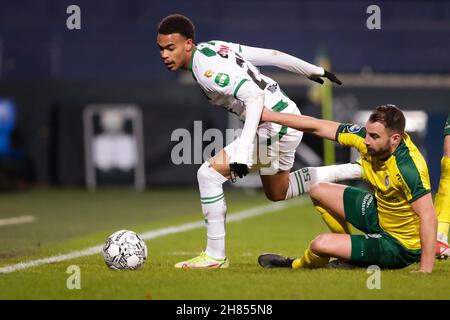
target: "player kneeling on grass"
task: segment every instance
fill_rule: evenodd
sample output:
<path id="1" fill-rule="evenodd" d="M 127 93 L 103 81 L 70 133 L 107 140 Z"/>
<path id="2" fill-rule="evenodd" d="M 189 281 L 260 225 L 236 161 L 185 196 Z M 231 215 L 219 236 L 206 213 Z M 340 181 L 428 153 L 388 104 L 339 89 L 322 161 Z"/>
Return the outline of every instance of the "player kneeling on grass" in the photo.
<path id="1" fill-rule="evenodd" d="M 349 124 L 342 124 L 310 117 L 276 113 L 269 110 L 264 110 L 261 121 L 270 121 L 319 136 L 357 149 L 361 156 L 361 160 L 366 178 L 375 190 L 374 194 L 353 187 L 331 183 L 318 182 L 311 187 L 310 196 L 316 208 L 322 215 L 333 233 L 321 234 L 312 241 L 302 257 L 296 259 L 292 259 L 275 254 L 264 254 L 259 257 L 259 263 L 265 267 L 318 268 L 327 266 L 331 256 L 358 266 L 377 265 L 382 268 L 401 268 L 420 261 L 420 272 L 432 272 L 435 258 L 437 225 L 437 219 L 430 192 L 430 182 L 426 162 L 418 149 L 404 131 L 405 125 L 404 114 L 394 105 L 384 105 L 376 108 L 369 117 L 365 127 Z M 350 235 L 348 223 L 364 232 L 364 235 Z"/>

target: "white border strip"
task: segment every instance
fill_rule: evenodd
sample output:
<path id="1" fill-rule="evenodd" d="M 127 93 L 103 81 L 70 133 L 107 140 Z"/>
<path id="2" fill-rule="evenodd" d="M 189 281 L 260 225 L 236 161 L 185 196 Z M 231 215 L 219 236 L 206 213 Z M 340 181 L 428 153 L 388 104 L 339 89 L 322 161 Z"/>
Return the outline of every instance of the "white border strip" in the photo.
<path id="1" fill-rule="evenodd" d="M 26 223 L 30 223 L 35 221 L 37 219 L 33 216 L 18 216 L 20 217 L 8 218 L 4 219 L 0 219 L 0 226 L 5 226 L 19 224 Z"/>
<path id="2" fill-rule="evenodd" d="M 0 273 L 11 273 L 16 271 L 46 264 L 54 263 L 91 255 L 97 254 L 102 252 L 103 246 L 102 244 L 79 251 L 75 251 L 67 254 L 53 256 L 46 258 L 11 265 L 0 268 Z M 241 221 L 253 217 L 276 211 L 279 211 L 288 207 L 301 205 L 306 202 L 306 198 L 302 197 L 288 202 L 278 202 L 267 205 L 255 207 L 232 214 L 227 217 L 227 223 Z M 200 228 L 204 227 L 204 221 L 200 221 L 176 226 L 159 229 L 139 234 L 144 240 L 148 240 L 161 237 L 168 235 L 175 234 Z"/>

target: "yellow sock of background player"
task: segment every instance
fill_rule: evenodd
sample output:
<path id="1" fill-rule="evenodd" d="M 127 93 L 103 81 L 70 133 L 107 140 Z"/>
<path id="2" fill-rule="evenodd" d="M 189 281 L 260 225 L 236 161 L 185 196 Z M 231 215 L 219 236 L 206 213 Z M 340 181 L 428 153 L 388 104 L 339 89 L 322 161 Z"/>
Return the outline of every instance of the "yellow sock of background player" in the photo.
<path id="1" fill-rule="evenodd" d="M 292 268 L 294 269 L 305 268 L 318 268 L 325 267 L 329 261 L 330 257 L 321 257 L 313 253 L 311 249 L 311 246 L 309 245 L 303 256 L 300 258 L 295 259 L 292 263 Z"/>
<path id="2" fill-rule="evenodd" d="M 443 234 L 444 236 L 448 236 L 450 221 L 450 158 L 444 156 L 441 161 L 441 177 L 438 192 L 435 199 L 435 206 L 438 217 L 438 223 L 439 221 L 438 230 L 438 235 Z"/>
<path id="3" fill-rule="evenodd" d="M 331 232 L 336 233 L 347 234 L 351 234 L 351 226 L 348 222 L 342 221 L 342 222 L 337 219 L 334 217 L 328 212 L 323 208 L 317 205 L 315 207 L 320 214 L 321 214 L 322 218 L 329 228 Z"/>

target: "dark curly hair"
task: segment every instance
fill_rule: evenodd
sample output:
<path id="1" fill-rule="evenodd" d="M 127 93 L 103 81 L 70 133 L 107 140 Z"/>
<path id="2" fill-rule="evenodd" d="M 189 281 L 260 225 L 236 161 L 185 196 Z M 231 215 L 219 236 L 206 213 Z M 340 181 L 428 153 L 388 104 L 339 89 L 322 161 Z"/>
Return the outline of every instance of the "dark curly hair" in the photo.
<path id="1" fill-rule="evenodd" d="M 158 33 L 161 34 L 166 35 L 174 33 L 179 33 L 187 39 L 192 39 L 194 43 L 195 32 L 195 28 L 191 20 L 185 16 L 180 14 L 172 14 L 162 19 L 158 26 Z"/>

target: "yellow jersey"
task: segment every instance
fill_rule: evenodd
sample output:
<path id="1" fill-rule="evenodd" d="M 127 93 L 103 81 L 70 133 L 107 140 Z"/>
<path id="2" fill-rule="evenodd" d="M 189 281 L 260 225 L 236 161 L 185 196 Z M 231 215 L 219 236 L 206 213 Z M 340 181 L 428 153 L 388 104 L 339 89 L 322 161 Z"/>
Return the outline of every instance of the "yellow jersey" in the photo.
<path id="1" fill-rule="evenodd" d="M 361 164 L 364 170 L 365 177 L 375 190 L 380 227 L 399 241 L 408 249 L 415 250 L 421 248 L 420 237 L 420 220 L 418 215 L 412 210 L 411 203 L 423 196 L 431 192 L 430 182 L 428 170 L 425 160 L 418 149 L 411 140 L 409 135 L 405 133 L 401 142 L 388 159 L 381 160 L 369 155 L 365 143 L 366 129 L 353 124 L 340 124 L 336 134 L 336 141 L 340 144 L 356 148 L 361 156 Z"/>

